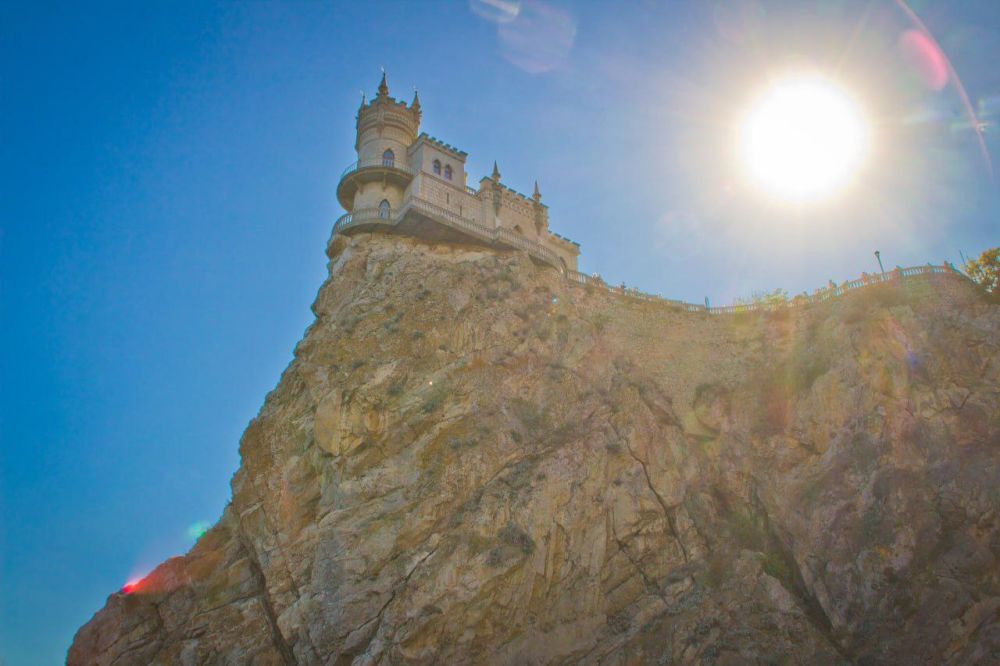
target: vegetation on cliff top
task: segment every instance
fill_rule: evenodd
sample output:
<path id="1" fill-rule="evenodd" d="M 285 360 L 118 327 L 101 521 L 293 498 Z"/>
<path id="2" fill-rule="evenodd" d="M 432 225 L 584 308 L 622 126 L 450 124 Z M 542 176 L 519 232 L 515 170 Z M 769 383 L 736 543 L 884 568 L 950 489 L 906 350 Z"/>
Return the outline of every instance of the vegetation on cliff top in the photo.
<path id="1" fill-rule="evenodd" d="M 979 257 L 967 260 L 964 265 L 965 271 L 972 279 L 977 284 L 988 294 L 994 297 L 1000 296 L 1000 247 L 994 247 L 983 252 Z"/>

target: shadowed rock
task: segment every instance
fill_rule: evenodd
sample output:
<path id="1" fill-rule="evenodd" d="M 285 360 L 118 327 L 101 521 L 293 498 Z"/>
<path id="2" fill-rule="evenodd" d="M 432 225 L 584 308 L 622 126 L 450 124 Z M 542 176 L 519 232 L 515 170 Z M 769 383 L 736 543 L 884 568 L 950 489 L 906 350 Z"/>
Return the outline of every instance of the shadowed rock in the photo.
<path id="1" fill-rule="evenodd" d="M 711 317 L 572 285 L 524 256 L 360 234 L 331 245 L 331 275 L 314 302 L 316 320 L 297 347 L 294 360 L 241 440 L 242 465 L 232 481 L 233 498 L 220 520 L 186 556 L 165 562 L 128 594 L 118 593 L 75 636 L 69 664 L 802 663 L 995 663 L 1000 656 L 1000 353 L 1000 312 L 955 280 L 926 279 L 921 288 L 891 295 L 852 293 L 837 302 L 771 315 Z"/>

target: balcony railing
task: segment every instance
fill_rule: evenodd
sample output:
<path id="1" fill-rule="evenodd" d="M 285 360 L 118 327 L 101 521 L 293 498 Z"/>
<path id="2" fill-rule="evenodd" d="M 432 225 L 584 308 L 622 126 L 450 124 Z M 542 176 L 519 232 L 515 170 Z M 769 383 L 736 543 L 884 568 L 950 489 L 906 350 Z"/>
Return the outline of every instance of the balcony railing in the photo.
<path id="1" fill-rule="evenodd" d="M 341 216 L 334 225 L 331 236 L 355 226 L 373 224 L 396 225 L 405 215 L 408 210 L 416 210 L 442 224 L 463 232 L 482 241 L 493 244 L 502 244 L 524 250 L 530 255 L 562 270 L 560 258 L 555 252 L 539 243 L 523 237 L 511 230 L 486 226 L 417 196 L 411 196 L 401 209 L 391 210 L 376 208 L 362 208 Z"/>
<path id="2" fill-rule="evenodd" d="M 340 177 L 340 180 L 355 172 L 370 168 L 387 169 L 391 169 L 402 172 L 411 176 L 415 174 L 415 170 L 404 164 L 399 159 L 377 158 L 372 159 L 362 160 L 354 163 L 345 168 Z"/>
<path id="3" fill-rule="evenodd" d="M 951 264 L 937 265 L 929 265 L 897 269 L 883 273 L 871 274 L 864 274 L 861 278 L 844 282 L 840 285 L 817 289 L 812 295 L 799 295 L 782 301 L 739 304 L 709 307 L 677 300 L 669 299 L 659 295 L 649 294 L 636 289 L 610 285 L 598 276 L 591 276 L 574 271 L 566 271 L 566 277 L 571 281 L 582 285 L 600 288 L 609 292 L 640 300 L 657 302 L 691 312 L 701 312 L 713 315 L 735 314 L 760 311 L 773 311 L 803 306 L 828 300 L 842 296 L 848 292 L 874 285 L 902 280 L 913 277 L 933 275 L 942 275 L 968 281 L 968 277 L 959 271 Z"/>
<path id="4" fill-rule="evenodd" d="M 336 222 L 333 229 L 333 234 L 339 233 L 346 228 L 363 224 L 383 224 L 391 226 L 397 224 L 399 217 L 397 212 L 386 208 L 362 208 L 353 212 L 342 215 Z"/>
<path id="5" fill-rule="evenodd" d="M 552 250 L 535 241 L 526 238 L 509 229 L 488 227 L 470 219 L 464 217 L 421 198 L 411 197 L 408 205 L 433 217 L 437 221 L 466 232 L 473 236 L 485 241 L 493 243 L 501 243 L 524 250 L 530 255 L 561 269 L 562 263 L 559 256 Z"/>
<path id="6" fill-rule="evenodd" d="M 480 239 L 492 242 L 496 240 L 495 230 L 433 203 L 425 199 L 414 196 L 409 199 L 408 206 L 434 217 L 437 221 L 457 229 L 467 232 Z"/>

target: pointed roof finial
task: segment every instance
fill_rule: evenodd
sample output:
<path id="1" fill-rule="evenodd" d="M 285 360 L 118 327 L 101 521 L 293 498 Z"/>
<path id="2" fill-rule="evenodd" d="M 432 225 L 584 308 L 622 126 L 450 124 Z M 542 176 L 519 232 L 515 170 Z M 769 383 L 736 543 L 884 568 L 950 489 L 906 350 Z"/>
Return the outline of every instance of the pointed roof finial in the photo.
<path id="1" fill-rule="evenodd" d="M 382 75 L 380 83 L 378 89 L 378 97 L 388 97 L 389 93 L 389 89 L 387 83 L 386 72 L 384 67 L 382 67 Z"/>
<path id="2" fill-rule="evenodd" d="M 537 180 L 534 183 L 534 187 L 533 198 L 535 202 L 540 202 L 541 198 L 541 194 L 539 188 Z"/>
<path id="3" fill-rule="evenodd" d="M 492 176 L 492 180 L 499 182 L 501 175 L 499 171 L 498 166 L 496 161 L 494 161 Z"/>
<path id="4" fill-rule="evenodd" d="M 361 106 L 362 108 L 366 105 L 367 101 L 366 94 L 363 88 L 360 92 L 361 96 Z"/>
<path id="5" fill-rule="evenodd" d="M 417 89 L 418 88 L 414 87 L 414 95 L 413 100 L 411 104 L 411 109 L 414 111 L 419 113 L 420 109 L 420 103 Z"/>

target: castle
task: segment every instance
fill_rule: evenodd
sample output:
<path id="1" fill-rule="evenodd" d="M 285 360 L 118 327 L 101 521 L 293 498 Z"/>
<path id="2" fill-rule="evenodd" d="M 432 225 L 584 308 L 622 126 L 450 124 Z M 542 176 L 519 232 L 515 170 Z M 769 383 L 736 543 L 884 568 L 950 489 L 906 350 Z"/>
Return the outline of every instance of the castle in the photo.
<path id="1" fill-rule="evenodd" d="M 334 226 L 334 234 L 377 230 L 405 234 L 433 241 L 476 242 L 494 247 L 524 250 L 535 260 L 553 266 L 565 274 L 576 274 L 580 245 L 549 230 L 548 208 L 543 202 L 536 181 L 533 196 L 527 197 L 502 184 L 501 175 L 495 161 L 491 176 L 480 179 L 477 190 L 468 186 L 465 165 L 467 153 L 419 131 L 422 110 L 416 91 L 411 105 L 391 97 L 384 72 L 376 96 L 369 104 L 363 97 L 357 117 L 355 150 L 359 159 L 342 173 L 337 188 L 338 201 L 348 212 L 339 218 Z"/>

